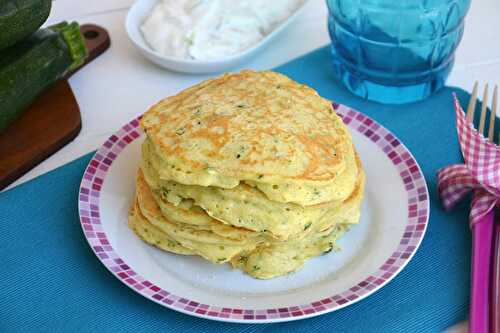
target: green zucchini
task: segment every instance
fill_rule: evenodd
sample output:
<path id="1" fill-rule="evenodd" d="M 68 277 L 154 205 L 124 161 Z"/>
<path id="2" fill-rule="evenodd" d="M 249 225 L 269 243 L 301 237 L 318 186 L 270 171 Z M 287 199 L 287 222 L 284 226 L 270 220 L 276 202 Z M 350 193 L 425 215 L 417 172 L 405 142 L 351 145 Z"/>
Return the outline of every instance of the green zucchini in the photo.
<path id="1" fill-rule="evenodd" d="M 74 22 L 70 24 L 64 22 L 54 26 L 39 30 L 26 39 L 0 52 L 0 133 L 24 111 L 35 98 L 50 85 L 61 78 L 71 70 L 82 64 L 88 53 L 78 24 Z"/>
<path id="2" fill-rule="evenodd" d="M 33 33 L 47 20 L 51 8 L 52 0 L 0 0 L 0 50 L 8 47 L 25 38 Z"/>

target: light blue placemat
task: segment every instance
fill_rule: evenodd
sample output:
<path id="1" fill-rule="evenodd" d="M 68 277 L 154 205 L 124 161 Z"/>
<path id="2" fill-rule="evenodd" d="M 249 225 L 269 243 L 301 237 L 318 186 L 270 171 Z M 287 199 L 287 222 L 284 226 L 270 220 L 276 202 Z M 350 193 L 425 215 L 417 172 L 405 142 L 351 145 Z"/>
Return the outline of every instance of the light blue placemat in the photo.
<path id="1" fill-rule="evenodd" d="M 355 108 L 369 115 L 395 133 L 407 146 L 420 164 L 429 186 L 431 203 L 431 218 L 426 237 L 414 258 L 402 272 L 386 286 L 365 300 L 330 314 L 295 322 L 263 325 L 229 324 L 191 317 L 162 307 L 138 295 L 115 279 L 100 263 L 88 247 L 80 228 L 77 210 L 77 193 L 82 173 L 90 158 L 88 155 L 32 181 L 0 194 L 0 332 L 115 331 L 230 332 L 436 332 L 466 318 L 468 306 L 470 251 L 470 235 L 467 225 L 466 204 L 450 214 L 443 212 L 437 199 L 435 173 L 438 168 L 460 160 L 454 125 L 454 115 L 452 107 L 452 92 L 456 92 L 464 103 L 469 97 L 464 91 L 448 88 L 424 102 L 405 106 L 385 106 L 363 101 L 351 95 L 332 80 L 328 48 L 322 48 L 276 69 L 318 90 L 323 96 Z"/>

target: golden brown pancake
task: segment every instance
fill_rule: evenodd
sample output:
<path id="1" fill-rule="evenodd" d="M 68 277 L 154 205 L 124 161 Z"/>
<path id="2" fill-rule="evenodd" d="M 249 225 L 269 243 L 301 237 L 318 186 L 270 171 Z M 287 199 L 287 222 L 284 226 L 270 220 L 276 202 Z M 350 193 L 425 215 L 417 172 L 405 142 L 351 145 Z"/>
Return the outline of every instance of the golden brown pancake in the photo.
<path id="1" fill-rule="evenodd" d="M 211 186 L 223 188 L 234 188 L 243 181 L 250 183 L 264 193 L 270 200 L 310 205 L 331 201 L 343 201 L 353 190 L 357 173 L 350 134 L 340 118 L 335 113 L 330 102 L 319 96 L 313 89 L 297 83 L 278 73 L 243 71 L 203 82 L 176 95 L 165 99 L 150 108 L 143 117 L 141 124 L 151 142 L 151 155 L 158 160 L 160 178 L 188 185 Z"/>

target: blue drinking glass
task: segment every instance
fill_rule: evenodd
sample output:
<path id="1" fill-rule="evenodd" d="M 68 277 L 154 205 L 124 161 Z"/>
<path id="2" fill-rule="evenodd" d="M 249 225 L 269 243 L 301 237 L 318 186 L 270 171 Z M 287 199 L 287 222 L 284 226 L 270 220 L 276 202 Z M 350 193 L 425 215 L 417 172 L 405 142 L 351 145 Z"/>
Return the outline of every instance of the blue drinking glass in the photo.
<path id="1" fill-rule="evenodd" d="M 364 98 L 388 104 L 398 104 L 412 102 L 424 99 L 442 87 L 453 66 L 455 51 L 462 37 L 464 26 L 464 18 L 470 6 L 470 0 L 327 0 L 329 15 L 328 22 L 335 75 L 353 93 Z"/>

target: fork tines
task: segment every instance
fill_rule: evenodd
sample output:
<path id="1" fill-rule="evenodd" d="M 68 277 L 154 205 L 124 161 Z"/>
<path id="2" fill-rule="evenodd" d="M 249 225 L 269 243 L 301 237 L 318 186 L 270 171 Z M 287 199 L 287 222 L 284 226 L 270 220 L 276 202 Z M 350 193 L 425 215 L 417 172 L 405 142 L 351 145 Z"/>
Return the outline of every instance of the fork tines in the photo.
<path id="1" fill-rule="evenodd" d="M 488 111 L 488 95 L 489 93 L 488 84 L 486 84 L 484 90 L 480 118 L 479 122 L 478 131 L 489 140 L 493 143 L 494 135 L 494 129 L 497 109 L 498 99 L 498 87 L 499 86 L 495 85 L 493 93 L 492 104 L 490 111 L 488 128 L 487 133 L 485 131 L 486 115 Z M 474 121 L 474 117 L 475 109 L 477 101 L 478 89 L 478 82 L 475 82 L 467 110 L 467 119 L 472 122 Z M 500 132 L 499 134 L 498 143 L 500 143 Z"/>

